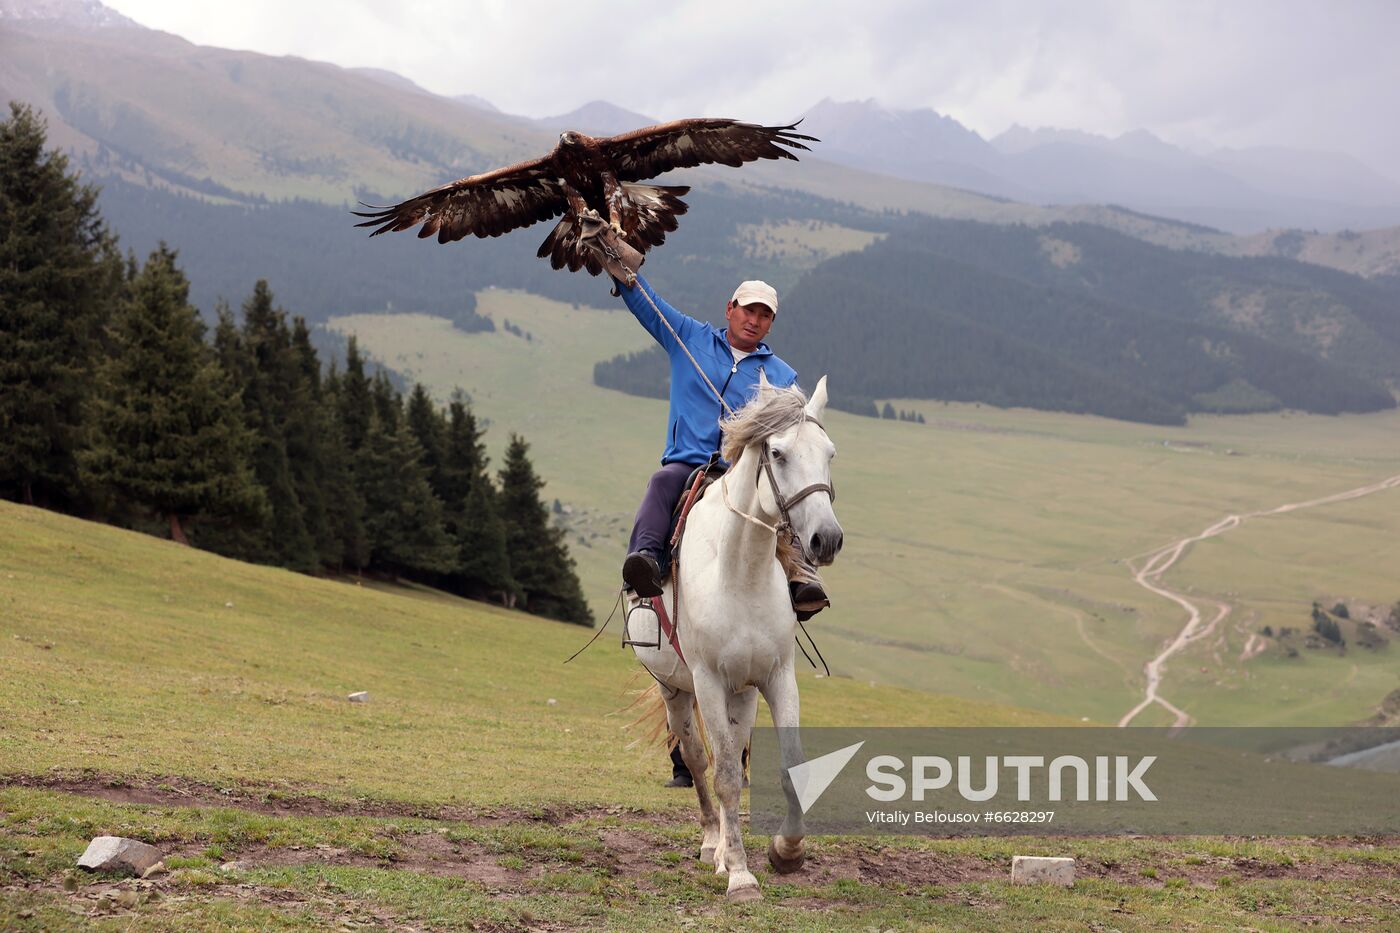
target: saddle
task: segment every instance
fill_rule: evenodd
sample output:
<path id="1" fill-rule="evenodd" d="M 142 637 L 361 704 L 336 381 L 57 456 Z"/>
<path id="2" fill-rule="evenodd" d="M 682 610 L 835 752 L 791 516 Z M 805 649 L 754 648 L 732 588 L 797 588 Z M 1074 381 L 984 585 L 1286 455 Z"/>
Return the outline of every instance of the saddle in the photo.
<path id="1" fill-rule="evenodd" d="M 673 561 L 678 552 L 684 532 L 686 518 L 696 502 L 700 500 L 708 488 L 726 472 L 727 468 L 723 463 L 716 461 L 695 468 L 688 477 L 684 487 L 685 490 L 673 511 L 668 533 L 670 556 Z M 668 560 L 668 567 L 663 568 L 663 580 L 672 561 Z"/>
<path id="2" fill-rule="evenodd" d="M 673 618 L 679 596 L 677 587 L 672 594 L 672 614 L 667 613 L 662 596 L 640 599 L 628 608 L 624 616 L 623 645 L 659 648 L 663 638 L 669 641 L 683 664 L 685 660 Z M 704 493 L 727 469 L 716 457 L 706 464 L 695 468 L 686 480 L 685 491 L 674 509 L 669 529 L 669 549 L 661 568 L 661 580 L 665 581 L 678 554 L 685 527 L 685 521 L 691 509 Z M 631 638 L 629 624 L 632 611 L 647 609 L 655 613 L 658 627 L 655 641 L 638 641 Z"/>

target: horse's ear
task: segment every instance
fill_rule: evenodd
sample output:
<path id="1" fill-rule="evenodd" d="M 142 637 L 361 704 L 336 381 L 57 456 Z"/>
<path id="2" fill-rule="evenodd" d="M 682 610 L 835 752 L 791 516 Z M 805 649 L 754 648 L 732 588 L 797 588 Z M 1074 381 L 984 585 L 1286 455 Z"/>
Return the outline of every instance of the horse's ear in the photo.
<path id="1" fill-rule="evenodd" d="M 768 380 L 764 369 L 760 367 L 759 374 L 759 381 L 757 391 L 760 396 L 767 394 L 772 391 L 772 385 Z"/>
<path id="2" fill-rule="evenodd" d="M 827 378 L 824 374 L 819 380 L 806 407 L 807 412 L 812 418 L 820 419 L 827 404 L 828 396 L 826 384 Z"/>

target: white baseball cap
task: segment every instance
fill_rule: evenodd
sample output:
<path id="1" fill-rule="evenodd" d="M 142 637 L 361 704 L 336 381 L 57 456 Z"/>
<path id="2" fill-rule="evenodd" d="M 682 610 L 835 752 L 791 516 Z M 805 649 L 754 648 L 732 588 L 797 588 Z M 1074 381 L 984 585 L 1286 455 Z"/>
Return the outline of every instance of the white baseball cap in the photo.
<path id="1" fill-rule="evenodd" d="M 755 303 L 763 304 L 771 309 L 775 316 L 778 310 L 778 300 L 776 290 L 767 283 L 759 280 L 749 280 L 741 283 L 734 292 L 731 302 L 744 306 Z"/>

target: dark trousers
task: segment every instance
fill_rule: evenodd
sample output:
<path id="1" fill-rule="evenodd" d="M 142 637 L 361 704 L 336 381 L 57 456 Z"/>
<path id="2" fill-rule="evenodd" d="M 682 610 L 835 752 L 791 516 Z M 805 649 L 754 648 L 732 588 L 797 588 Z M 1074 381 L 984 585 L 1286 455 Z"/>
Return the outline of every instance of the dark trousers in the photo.
<path id="1" fill-rule="evenodd" d="M 672 515 L 684 491 L 685 481 L 698 464 L 672 462 L 664 465 L 652 475 L 637 513 L 629 542 L 628 553 L 644 550 L 650 551 L 664 567 L 669 559 L 668 535 Z"/>
<path id="2" fill-rule="evenodd" d="M 670 756 L 673 767 L 673 777 L 687 777 L 693 780 L 693 776 L 684 761 L 678 744 L 671 751 Z M 748 766 L 749 750 L 746 744 L 741 755 L 741 762 L 744 767 Z"/>
<path id="3" fill-rule="evenodd" d="M 688 778 L 693 778 L 688 768 L 683 759 L 679 745 L 671 749 L 670 755 L 673 766 L 673 778 L 685 777 Z"/>

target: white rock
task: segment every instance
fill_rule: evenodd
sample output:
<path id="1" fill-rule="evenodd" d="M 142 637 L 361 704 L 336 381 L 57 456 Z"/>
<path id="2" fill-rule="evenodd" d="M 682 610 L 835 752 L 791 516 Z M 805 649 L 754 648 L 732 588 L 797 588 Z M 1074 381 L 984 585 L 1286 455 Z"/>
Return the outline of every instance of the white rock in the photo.
<path id="1" fill-rule="evenodd" d="M 90 870 L 120 871 L 139 876 L 162 860 L 162 853 L 156 848 L 138 840 L 112 836 L 101 836 L 93 839 L 78 861 L 78 866 Z"/>
<path id="2" fill-rule="evenodd" d="M 359 703 L 365 703 L 369 701 L 369 695 L 367 691 L 360 691 L 349 694 L 347 698 L 350 702 Z"/>
<path id="3" fill-rule="evenodd" d="M 230 601 L 225 603 L 225 608 L 234 608 L 234 603 Z"/>
<path id="4" fill-rule="evenodd" d="M 1070 886 L 1074 883 L 1075 863 L 1073 858 L 1061 857 L 1014 856 L 1012 864 L 1012 882 L 1023 884 L 1043 883 Z"/>
<path id="5" fill-rule="evenodd" d="M 548 698 L 546 702 L 548 706 L 555 706 L 558 702 L 556 698 Z"/>

